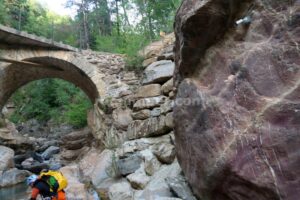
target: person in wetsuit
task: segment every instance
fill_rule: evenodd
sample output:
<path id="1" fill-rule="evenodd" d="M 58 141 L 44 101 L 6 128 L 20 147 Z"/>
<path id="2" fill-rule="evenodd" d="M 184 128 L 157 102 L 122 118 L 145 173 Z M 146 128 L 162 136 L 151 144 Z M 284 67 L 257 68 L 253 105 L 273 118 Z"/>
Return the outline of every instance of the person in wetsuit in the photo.
<path id="1" fill-rule="evenodd" d="M 32 175 L 28 177 L 26 181 L 27 183 L 27 185 L 31 186 L 32 189 L 31 196 L 30 200 L 36 200 L 39 194 L 40 195 L 41 195 L 43 199 L 48 200 L 66 200 L 66 196 L 64 191 L 63 190 L 56 193 L 54 193 L 50 191 L 50 187 L 47 182 L 41 179 L 36 175 Z"/>

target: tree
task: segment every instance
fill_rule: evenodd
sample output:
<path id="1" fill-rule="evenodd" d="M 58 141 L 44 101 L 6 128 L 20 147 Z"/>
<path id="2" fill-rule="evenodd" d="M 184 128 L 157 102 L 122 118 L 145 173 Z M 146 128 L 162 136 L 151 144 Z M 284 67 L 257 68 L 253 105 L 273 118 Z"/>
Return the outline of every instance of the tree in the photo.
<path id="1" fill-rule="evenodd" d="M 129 0 L 121 0 L 121 5 L 123 10 L 124 16 L 125 25 L 129 27 L 131 26 L 130 23 L 127 12 L 127 5 L 129 4 L 128 1 Z"/>
<path id="2" fill-rule="evenodd" d="M 88 20 L 89 8 L 90 2 L 91 4 L 90 0 L 68 0 L 66 5 L 68 6 L 66 7 L 72 7 L 76 6 L 78 11 L 78 15 L 77 16 L 80 21 L 81 21 L 80 32 L 80 47 L 84 49 L 90 49 L 90 32 Z"/>
<path id="3" fill-rule="evenodd" d="M 116 9 L 117 21 L 116 20 L 117 27 L 117 33 L 119 37 L 120 35 L 120 17 L 119 12 L 119 8 L 118 4 L 119 6 L 118 2 L 121 0 L 115 0 Z"/>
<path id="4" fill-rule="evenodd" d="M 96 14 L 96 18 L 100 35 L 111 35 L 112 31 L 111 13 L 108 5 L 108 1 L 106 0 L 94 0 L 95 9 L 94 11 Z"/>
<path id="5" fill-rule="evenodd" d="M 4 2 L 5 4 L 4 0 L 0 0 L 0 23 L 6 25 L 8 19 L 7 18 L 6 8 Z"/>
<path id="6" fill-rule="evenodd" d="M 5 25 L 13 27 L 13 28 L 21 30 L 22 24 L 22 22 L 26 22 L 27 20 L 26 10 L 28 10 L 28 1 L 26 0 L 4 0 L 2 5 L 2 3 L 1 2 L 1 6 L 4 10 L 2 11 L 4 11 L 3 15 L 7 15 L 2 19 L 4 20 L 3 22 Z"/>

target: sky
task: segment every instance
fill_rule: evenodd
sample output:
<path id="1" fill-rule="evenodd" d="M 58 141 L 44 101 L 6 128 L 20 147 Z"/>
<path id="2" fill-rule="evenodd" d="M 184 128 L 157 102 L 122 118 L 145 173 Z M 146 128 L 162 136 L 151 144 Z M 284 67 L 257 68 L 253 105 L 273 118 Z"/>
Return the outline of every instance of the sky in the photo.
<path id="1" fill-rule="evenodd" d="M 64 6 L 67 1 L 68 0 L 36 0 L 39 2 L 43 5 L 48 8 L 52 11 L 60 15 L 64 15 L 73 16 L 76 14 L 76 11 L 69 8 L 65 8 Z"/>
<path id="2" fill-rule="evenodd" d="M 36 0 L 39 2 L 50 10 L 60 15 L 66 16 L 64 15 L 70 16 L 73 18 L 74 18 L 76 14 L 76 10 L 74 7 L 73 9 L 69 8 L 65 8 L 65 3 L 66 5 L 67 0 Z M 128 10 L 128 14 L 131 24 L 136 24 L 140 21 L 141 17 L 142 16 L 136 16 L 134 9 L 132 10 Z M 119 11 L 122 12 L 122 11 L 123 10 Z"/>

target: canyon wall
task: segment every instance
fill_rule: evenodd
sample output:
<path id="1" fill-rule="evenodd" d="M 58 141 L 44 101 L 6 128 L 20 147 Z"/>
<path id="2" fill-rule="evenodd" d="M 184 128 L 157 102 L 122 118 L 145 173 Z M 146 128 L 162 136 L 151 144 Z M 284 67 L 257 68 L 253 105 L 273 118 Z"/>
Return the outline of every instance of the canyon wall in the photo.
<path id="1" fill-rule="evenodd" d="M 274 0 L 204 0 L 200 1 L 190 0 L 184 0 L 176 16 L 175 29 L 176 36 L 175 53 L 176 68 L 175 73 L 176 99 L 174 114 L 176 149 L 179 162 L 193 190 L 200 199 L 227 200 L 236 199 L 283 200 L 294 200 L 299 199 L 300 191 L 300 60 L 299 52 L 300 32 L 300 1 Z"/>

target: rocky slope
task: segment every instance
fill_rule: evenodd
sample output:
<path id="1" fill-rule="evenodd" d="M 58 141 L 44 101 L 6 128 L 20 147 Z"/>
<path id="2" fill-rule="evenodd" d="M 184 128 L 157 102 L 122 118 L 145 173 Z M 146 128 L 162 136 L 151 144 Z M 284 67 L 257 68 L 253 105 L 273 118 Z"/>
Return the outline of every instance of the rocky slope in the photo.
<path id="1" fill-rule="evenodd" d="M 300 137 L 299 133 L 300 123 L 300 59 L 299 52 L 300 30 L 300 0 L 287 1 L 275 0 L 267 1 L 263 0 L 231 1 L 206 0 L 202 1 L 185 0 L 177 14 L 175 27 L 176 31 L 176 64 L 175 81 L 177 88 L 177 102 L 185 102 L 176 104 L 174 111 L 176 147 L 179 161 L 188 180 L 194 191 L 200 199 L 226 200 L 236 199 L 243 200 L 248 199 L 271 200 L 294 200 L 299 199 L 300 191 L 300 158 L 299 149 Z"/>
<path id="2" fill-rule="evenodd" d="M 145 69 L 142 78 L 132 72 L 110 70 L 109 68 L 102 71 L 109 75 L 103 79 L 109 89 L 115 89 L 109 95 L 100 99 L 95 105 L 94 110 L 90 112 L 88 121 L 94 136 L 98 141 L 98 147 L 90 150 L 79 162 L 70 167 L 80 173 L 84 183 L 88 182 L 96 192 L 100 195 L 101 199 L 119 200 L 128 199 L 132 200 L 153 199 L 182 199 L 191 200 L 195 199 L 186 182 L 182 174 L 181 169 L 177 161 L 174 143 L 172 110 L 174 105 L 173 80 L 172 78 L 175 67 L 173 60 L 173 49 L 174 35 L 172 34 L 167 36 L 161 41 L 156 42 L 145 48 L 141 53 L 145 58 L 144 64 Z M 66 174 L 71 169 L 67 167 Z"/>

